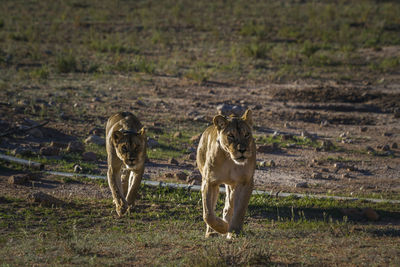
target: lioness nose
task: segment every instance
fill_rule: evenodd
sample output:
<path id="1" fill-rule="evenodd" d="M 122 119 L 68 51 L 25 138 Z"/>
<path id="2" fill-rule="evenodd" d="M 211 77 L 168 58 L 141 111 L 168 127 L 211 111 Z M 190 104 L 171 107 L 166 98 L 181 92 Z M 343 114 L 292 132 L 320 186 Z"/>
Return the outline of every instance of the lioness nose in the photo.
<path id="1" fill-rule="evenodd" d="M 237 148 L 239 152 L 244 153 L 246 150 L 245 146 L 241 144 L 240 145 L 239 143 Z"/>

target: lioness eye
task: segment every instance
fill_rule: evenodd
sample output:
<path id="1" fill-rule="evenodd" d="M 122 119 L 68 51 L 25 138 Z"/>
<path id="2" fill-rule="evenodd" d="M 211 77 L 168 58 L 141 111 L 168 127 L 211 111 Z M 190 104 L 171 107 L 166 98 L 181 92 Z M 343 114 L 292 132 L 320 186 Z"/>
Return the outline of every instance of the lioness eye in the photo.
<path id="1" fill-rule="evenodd" d="M 124 154 L 125 153 L 127 152 L 127 148 L 124 144 L 121 148 L 121 150 Z"/>
<path id="2" fill-rule="evenodd" d="M 246 139 L 250 137 L 250 134 L 248 133 L 244 135 L 246 136 L 245 137 Z"/>
<path id="3" fill-rule="evenodd" d="M 228 139 L 234 139 L 234 136 L 231 134 L 229 134 L 228 137 Z"/>

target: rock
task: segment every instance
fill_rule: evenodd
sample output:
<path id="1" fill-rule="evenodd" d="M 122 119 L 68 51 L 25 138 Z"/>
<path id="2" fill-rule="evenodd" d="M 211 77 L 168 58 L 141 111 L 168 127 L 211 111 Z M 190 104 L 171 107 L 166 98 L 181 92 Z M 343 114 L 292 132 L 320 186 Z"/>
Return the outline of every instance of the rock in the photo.
<path id="1" fill-rule="evenodd" d="M 151 149 L 157 147 L 159 146 L 158 140 L 157 142 L 155 139 L 148 137 L 147 142 L 148 149 L 149 148 Z"/>
<path id="2" fill-rule="evenodd" d="M 360 127 L 360 132 L 365 132 L 369 129 L 367 127 Z"/>
<path id="3" fill-rule="evenodd" d="M 95 161 L 97 160 L 97 156 L 96 153 L 92 152 L 86 152 L 82 154 L 82 159 L 85 161 Z"/>
<path id="4" fill-rule="evenodd" d="M 27 183 L 30 179 L 29 175 L 25 174 L 21 174 L 19 175 L 14 175 L 9 177 L 8 182 L 10 184 L 17 184 L 22 185 Z"/>
<path id="5" fill-rule="evenodd" d="M 333 149 L 334 149 L 334 147 L 333 143 L 329 140 L 323 140 L 321 144 L 321 149 L 325 151 L 329 151 Z"/>
<path id="6" fill-rule="evenodd" d="M 311 178 L 316 179 L 322 179 L 323 178 L 322 174 L 318 172 L 314 172 L 313 174 L 312 172 Z"/>
<path id="7" fill-rule="evenodd" d="M 29 194 L 27 198 L 30 203 L 38 203 L 42 205 L 49 206 L 60 205 L 64 204 L 62 203 L 64 202 L 48 194 L 41 192 L 36 192 L 36 193 Z"/>
<path id="8" fill-rule="evenodd" d="M 275 167 L 276 166 L 276 162 L 275 164 L 274 160 L 270 160 L 267 162 L 267 166 L 271 167 Z"/>
<path id="9" fill-rule="evenodd" d="M 226 116 L 234 115 L 235 116 L 242 116 L 246 109 L 246 108 L 241 106 L 235 105 L 230 105 L 225 103 L 217 106 L 217 110 L 219 114 Z"/>
<path id="10" fill-rule="evenodd" d="M 175 138 L 181 138 L 182 137 L 182 133 L 180 132 L 175 132 L 173 136 Z"/>
<path id="11" fill-rule="evenodd" d="M 196 160 L 196 152 L 193 152 L 189 154 L 188 157 L 189 160 Z"/>
<path id="12" fill-rule="evenodd" d="M 174 177 L 174 173 L 173 173 L 167 172 L 169 173 L 164 173 L 164 177 L 167 178 L 173 178 Z"/>
<path id="13" fill-rule="evenodd" d="M 205 122 L 207 121 L 205 116 L 203 115 L 198 115 L 194 117 L 193 120 L 193 121 L 200 122 Z"/>
<path id="14" fill-rule="evenodd" d="M 345 178 L 350 178 L 350 175 L 348 173 L 345 173 L 343 174 L 342 175 L 343 180 Z"/>
<path id="15" fill-rule="evenodd" d="M 201 185 L 202 177 L 200 173 L 201 172 L 195 171 L 193 172 L 189 175 L 189 177 L 188 175 L 186 180 L 189 185 Z"/>
<path id="16" fill-rule="evenodd" d="M 257 162 L 257 166 L 261 168 L 264 167 L 268 166 L 267 165 L 267 162 L 265 161 L 260 161 L 262 162 Z"/>
<path id="17" fill-rule="evenodd" d="M 176 178 L 180 180 L 186 180 L 186 179 L 188 175 L 184 172 L 180 171 L 176 173 L 175 172 L 175 176 L 174 174 L 175 178 Z"/>
<path id="18" fill-rule="evenodd" d="M 41 130 L 37 128 L 35 128 L 28 131 L 28 133 L 32 136 L 36 138 L 43 138 L 44 136 Z"/>
<path id="19" fill-rule="evenodd" d="M 215 94 L 215 91 L 211 89 L 207 92 L 210 94 Z"/>
<path id="20" fill-rule="evenodd" d="M 144 101 L 138 100 L 135 102 L 136 106 L 140 106 L 144 107 L 148 106 L 143 102 Z"/>
<path id="21" fill-rule="evenodd" d="M 41 154 L 39 155 L 48 156 L 58 156 L 60 151 L 60 149 L 56 147 L 52 147 L 48 146 L 47 147 L 43 147 L 41 148 L 39 153 Z"/>
<path id="22" fill-rule="evenodd" d="M 374 152 L 375 150 L 370 146 L 366 146 L 366 149 L 365 147 L 366 151 L 370 152 Z"/>
<path id="23" fill-rule="evenodd" d="M 392 133 L 388 132 L 384 132 L 382 135 L 386 137 L 389 137 L 393 135 Z"/>
<path id="24" fill-rule="evenodd" d="M 294 186 L 297 188 L 308 188 L 308 183 L 306 182 L 301 182 L 299 183 L 298 183 Z"/>
<path id="25" fill-rule="evenodd" d="M 82 153 L 84 150 L 84 145 L 80 142 L 75 141 L 73 142 L 69 142 L 66 150 L 68 151 L 66 152 L 75 153 Z"/>
<path id="26" fill-rule="evenodd" d="M 320 124 L 320 127 L 325 127 L 329 126 L 329 121 L 326 120 L 322 120 Z"/>
<path id="27" fill-rule="evenodd" d="M 384 151 L 390 151 L 390 146 L 387 144 L 383 146 L 382 149 Z"/>
<path id="28" fill-rule="evenodd" d="M 373 221 L 377 221 L 379 218 L 379 216 L 376 211 L 371 208 L 364 208 L 362 214 L 363 212 L 363 214 L 368 220 Z"/>
<path id="29" fill-rule="evenodd" d="M 392 142 L 391 148 L 393 149 L 397 149 L 398 147 L 398 145 L 395 141 L 393 144 Z"/>
<path id="30" fill-rule="evenodd" d="M 171 164 L 176 165 L 180 163 L 174 158 L 170 158 L 168 162 L 170 163 L 168 164 Z"/>
<path id="31" fill-rule="evenodd" d="M 198 143 L 200 141 L 201 135 L 202 134 L 197 134 L 199 135 L 192 136 L 190 140 L 190 142 L 194 143 Z"/>
<path id="32" fill-rule="evenodd" d="M 72 167 L 74 168 L 74 173 L 78 173 L 82 172 L 83 169 L 80 165 L 76 164 Z"/>
<path id="33" fill-rule="evenodd" d="M 55 142 L 57 141 L 53 141 L 50 143 L 50 147 L 55 147 L 61 149 L 63 149 L 67 147 L 69 145 L 65 143 Z"/>
<path id="34" fill-rule="evenodd" d="M 285 128 L 290 129 L 292 128 L 291 124 L 289 122 L 285 122 L 284 125 Z"/>
<path id="35" fill-rule="evenodd" d="M 92 135 L 88 137 L 87 137 L 84 142 L 86 144 L 88 144 L 92 143 L 100 146 L 104 146 L 105 144 L 105 139 L 100 137 L 96 135 Z"/>
<path id="36" fill-rule="evenodd" d="M 91 129 L 90 129 L 88 134 L 91 135 L 100 136 L 100 137 L 104 135 L 105 133 L 105 129 L 96 127 Z"/>

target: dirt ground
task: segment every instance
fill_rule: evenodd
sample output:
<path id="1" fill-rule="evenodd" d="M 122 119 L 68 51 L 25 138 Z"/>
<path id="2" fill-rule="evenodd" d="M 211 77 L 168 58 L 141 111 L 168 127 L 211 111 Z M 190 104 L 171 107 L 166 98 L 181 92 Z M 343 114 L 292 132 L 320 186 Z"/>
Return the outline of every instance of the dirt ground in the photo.
<path id="1" fill-rule="evenodd" d="M 244 85 L 223 84 L 210 82 L 197 84 L 182 78 L 164 77 L 154 77 L 138 85 L 133 84 L 131 78 L 122 76 L 109 82 L 94 86 L 91 81 L 75 75 L 64 77 L 68 87 L 53 88 L 51 84 L 19 88 L 12 93 L 8 92 L 0 106 L 0 128 L 3 133 L 19 127 L 19 131 L 1 138 L 0 149 L 3 154 L 19 148 L 26 148 L 35 154 L 52 141 L 66 144 L 70 141 L 85 139 L 96 128 L 101 132 L 109 115 L 119 110 L 129 110 L 138 115 L 146 127 L 150 128 L 150 137 L 156 140 L 159 136 L 156 132 L 161 129 L 172 135 L 177 131 L 184 131 L 189 128 L 201 133 L 218 112 L 217 107 L 222 104 L 252 109 L 255 123 L 254 132 L 258 147 L 257 160 L 260 166 L 255 173 L 255 184 L 257 189 L 275 192 L 279 191 L 389 198 L 398 198 L 400 194 L 400 162 L 398 145 L 400 141 L 400 96 L 397 85 L 389 86 L 372 86 L 368 84 L 340 84 L 332 82 L 313 84 L 300 81 L 288 84 Z M 25 172 L 24 170 L 16 171 L 5 168 L 0 176 L 1 194 L 25 194 L 32 190 L 45 190 L 66 197 L 73 195 L 109 196 L 108 189 L 86 184 L 63 183 L 49 175 L 42 174 L 40 180 L 21 186 L 7 183 L 8 178 L 16 172 Z M 167 174 L 182 171 L 188 174 L 197 172 L 195 160 L 184 153 L 173 163 L 166 159 L 151 158 L 146 167 L 145 179 L 170 181 L 175 179 Z M 22 130 L 34 122 L 27 120 L 42 106 L 47 106 L 52 115 L 45 126 L 37 128 L 42 134 Z M 97 174 L 105 175 L 106 169 L 105 157 L 101 157 L 95 163 Z M 274 135 L 277 140 L 290 140 L 285 145 L 271 146 L 263 140 Z M 310 140 L 315 145 L 299 145 L 290 141 L 294 138 Z M 195 151 L 197 142 L 188 142 L 185 146 L 189 152 Z M 84 88 L 91 88 L 91 94 L 84 94 Z M 54 164 L 46 164 L 46 169 L 54 169 Z M 84 113 L 76 113 L 77 108 L 84 109 Z M 62 160 L 59 155 L 48 159 Z M 35 95 L 35 104 L 28 100 Z M 51 105 L 55 105 L 57 109 L 51 109 Z M 55 99 L 64 101 L 54 103 Z M 36 123 L 43 122 L 37 118 Z"/>

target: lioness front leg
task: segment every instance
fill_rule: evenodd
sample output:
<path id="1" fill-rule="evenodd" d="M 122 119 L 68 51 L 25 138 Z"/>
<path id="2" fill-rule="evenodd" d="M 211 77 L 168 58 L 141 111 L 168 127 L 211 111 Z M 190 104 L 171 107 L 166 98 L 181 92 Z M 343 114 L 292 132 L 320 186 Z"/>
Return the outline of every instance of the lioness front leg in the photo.
<path id="1" fill-rule="evenodd" d="M 223 220 L 230 224 L 231 219 L 233 214 L 233 197 L 231 197 L 235 194 L 233 194 L 233 190 L 231 186 L 226 184 L 225 187 L 226 189 L 225 204 L 223 211 Z"/>
<path id="2" fill-rule="evenodd" d="M 238 184 L 232 193 L 233 203 L 233 213 L 232 218 L 229 225 L 228 234 L 229 239 L 233 233 L 239 233 L 242 231 L 244 220 L 245 215 L 252 192 L 253 186 L 252 182 L 247 184 Z"/>
<path id="3" fill-rule="evenodd" d="M 219 190 L 219 186 L 210 184 L 208 181 L 203 181 L 202 188 L 203 215 L 203 218 L 207 225 L 206 236 L 207 238 L 212 233 L 210 227 L 219 233 L 223 234 L 227 233 L 228 227 L 228 223 L 216 216 L 215 211 L 216 204 L 218 196 Z"/>
<path id="4" fill-rule="evenodd" d="M 127 203 L 131 206 L 134 205 L 134 202 L 137 196 L 138 189 L 139 189 L 143 174 L 143 171 L 137 172 L 136 174 L 133 170 L 132 172 L 131 170 L 129 178 L 129 183 L 128 190 L 126 196 Z"/>
<path id="5" fill-rule="evenodd" d="M 113 201 L 115 203 L 116 207 L 116 211 L 119 216 L 122 216 L 126 211 L 128 207 L 128 205 L 122 192 L 118 181 L 116 180 L 120 179 L 121 165 L 119 166 L 109 167 L 108 170 L 107 174 L 109 186 L 112 193 Z"/>

